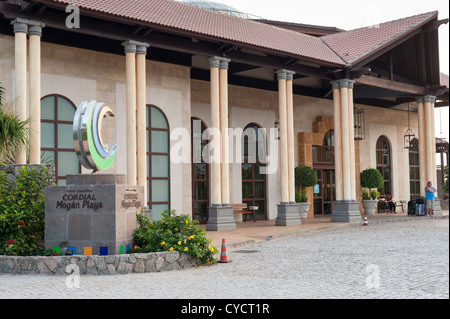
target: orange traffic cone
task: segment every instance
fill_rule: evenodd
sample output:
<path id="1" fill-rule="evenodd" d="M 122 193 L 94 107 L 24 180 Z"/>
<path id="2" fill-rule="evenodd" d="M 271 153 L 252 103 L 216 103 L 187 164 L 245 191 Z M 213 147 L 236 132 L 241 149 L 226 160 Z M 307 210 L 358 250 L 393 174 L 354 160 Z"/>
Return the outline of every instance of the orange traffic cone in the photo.
<path id="1" fill-rule="evenodd" d="M 367 213 L 366 215 L 365 213 L 364 222 L 362 226 L 369 226 L 368 223 Z"/>
<path id="2" fill-rule="evenodd" d="M 220 259 L 218 262 L 219 263 L 228 263 L 232 261 L 230 260 L 228 260 L 227 250 L 226 246 L 225 239 L 223 239 L 222 242 L 221 254 Z"/>

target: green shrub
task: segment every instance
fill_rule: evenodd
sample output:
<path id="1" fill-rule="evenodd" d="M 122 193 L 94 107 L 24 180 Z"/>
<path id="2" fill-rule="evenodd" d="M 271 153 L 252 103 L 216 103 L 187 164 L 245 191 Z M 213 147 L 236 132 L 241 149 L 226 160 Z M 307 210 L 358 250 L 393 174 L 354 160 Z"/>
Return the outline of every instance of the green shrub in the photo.
<path id="1" fill-rule="evenodd" d="M 210 245 L 212 239 L 207 239 L 205 230 L 198 226 L 198 221 L 194 220 L 188 215 L 175 215 L 173 210 L 171 211 L 164 211 L 160 220 L 152 222 L 148 217 L 142 214 L 137 214 L 138 221 L 140 226 L 136 229 L 133 236 L 134 244 L 134 248 L 129 250 L 129 253 L 142 253 L 168 251 L 178 251 L 189 255 L 199 259 L 202 264 L 216 264 L 217 260 L 214 255 L 220 251 Z"/>
<path id="2" fill-rule="evenodd" d="M 317 177 L 316 173 L 313 168 L 312 168 L 308 166 L 300 166 L 295 168 L 295 185 L 300 187 L 300 193 L 298 196 L 296 192 L 296 202 L 307 202 L 308 199 L 306 195 L 307 187 L 311 187 L 316 185 L 317 183 Z"/>
<path id="3" fill-rule="evenodd" d="M 46 168 L 40 169 L 23 166 L 18 172 L 15 179 L 11 180 L 6 178 L 6 174 L 1 164 L 0 166 L 0 255 L 15 255 L 20 256 L 43 255 L 51 255 L 51 250 L 45 250 L 43 243 L 45 226 L 45 205 L 44 190 L 51 178 Z"/>
<path id="4" fill-rule="evenodd" d="M 370 189 L 376 188 L 374 189 L 379 189 L 383 187 L 383 178 L 381 174 L 377 169 L 370 168 L 361 172 L 360 177 L 361 182 L 361 186 Z"/>
<path id="5" fill-rule="evenodd" d="M 370 193 L 370 198 L 371 196 L 372 200 L 377 200 L 379 198 L 380 194 L 381 193 L 377 190 L 372 190 Z"/>
<path id="6" fill-rule="evenodd" d="M 371 199 L 370 195 L 368 191 L 362 191 L 362 199 L 365 200 L 369 200 Z"/>

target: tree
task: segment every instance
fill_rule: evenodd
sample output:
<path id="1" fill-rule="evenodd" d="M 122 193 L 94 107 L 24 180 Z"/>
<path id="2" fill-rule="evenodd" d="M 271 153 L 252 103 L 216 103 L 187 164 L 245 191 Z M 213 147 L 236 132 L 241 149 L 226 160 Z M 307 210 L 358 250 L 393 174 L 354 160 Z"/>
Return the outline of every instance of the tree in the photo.
<path id="1" fill-rule="evenodd" d="M 18 117 L 8 113 L 4 110 L 3 106 L 4 88 L 0 85 L 0 162 L 13 162 L 14 156 L 16 150 L 22 147 L 26 147 L 28 142 L 28 127 L 27 129 L 28 120 L 22 122 Z"/>
<path id="2" fill-rule="evenodd" d="M 449 194 L 449 166 L 447 165 L 444 170 L 445 178 L 445 182 L 443 186 L 443 191 L 445 194 Z"/>

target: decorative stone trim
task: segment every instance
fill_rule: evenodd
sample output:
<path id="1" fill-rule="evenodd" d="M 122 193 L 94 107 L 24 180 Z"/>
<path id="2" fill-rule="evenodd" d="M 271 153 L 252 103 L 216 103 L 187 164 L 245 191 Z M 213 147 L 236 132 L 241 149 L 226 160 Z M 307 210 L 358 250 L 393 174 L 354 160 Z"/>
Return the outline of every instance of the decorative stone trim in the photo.
<path id="1" fill-rule="evenodd" d="M 134 273 L 162 272 L 167 271 L 198 267 L 199 263 L 198 259 L 188 255 L 173 251 L 174 252 L 158 252 L 142 254 L 132 254 L 101 256 L 83 256 L 79 255 L 71 256 L 53 256 L 49 257 L 39 256 L 21 257 L 23 256 L 0 256 L 0 274 L 25 275 L 69 275 L 76 271 L 79 275 L 110 275 Z"/>

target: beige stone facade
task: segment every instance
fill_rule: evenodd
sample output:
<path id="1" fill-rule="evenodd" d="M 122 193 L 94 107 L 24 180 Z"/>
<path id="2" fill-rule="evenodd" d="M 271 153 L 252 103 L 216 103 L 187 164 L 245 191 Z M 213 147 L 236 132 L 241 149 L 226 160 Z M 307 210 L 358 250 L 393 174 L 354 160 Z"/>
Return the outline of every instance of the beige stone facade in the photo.
<path id="1" fill-rule="evenodd" d="M 42 43 L 41 97 L 53 94 L 63 95 L 77 106 L 84 100 L 95 100 L 107 103 L 117 116 L 105 125 L 104 136 L 106 142 L 118 144 L 118 153 L 112 167 L 104 172 L 123 174 L 127 173 L 126 108 L 126 61 L 125 56 L 116 55 L 46 43 Z M 211 98 L 209 82 L 191 79 L 189 67 L 147 60 L 146 69 L 146 103 L 157 106 L 163 111 L 169 122 L 170 129 L 181 128 L 191 131 L 191 117 L 197 117 L 203 120 L 207 126 L 211 127 Z M 365 109 L 366 139 L 355 143 L 355 157 L 357 196 L 360 200 L 359 174 L 363 169 L 376 167 L 376 141 L 382 135 L 386 136 L 391 145 L 392 186 L 394 199 L 409 200 L 409 162 L 408 151 L 403 148 L 403 136 L 408 126 L 408 115 L 406 111 L 360 105 L 355 107 Z M 295 165 L 303 164 L 312 165 L 312 145 L 322 145 L 325 133 L 333 127 L 333 100 L 294 95 L 293 100 Z M 250 123 L 255 123 L 264 128 L 273 128 L 279 117 L 278 92 L 228 85 L 228 98 L 229 128 L 243 128 Z M 192 214 L 191 164 L 170 162 L 170 205 L 179 213 Z M 15 99 L 14 37 L 0 35 L 0 81 L 6 89 L 6 106 L 12 106 Z M 277 205 L 280 201 L 280 170 L 266 178 L 267 219 L 277 218 Z M 230 202 L 239 204 L 242 200 L 242 181 L 240 164 L 231 163 L 229 167 L 230 185 Z M 418 117 L 415 111 L 411 116 L 411 129 L 418 134 Z M 312 204 L 307 217 L 314 217 Z M 313 197 L 311 189 L 308 194 L 310 201 Z M 176 140 L 171 140 L 171 146 L 175 145 Z"/>

